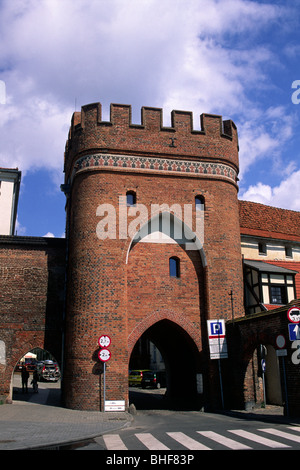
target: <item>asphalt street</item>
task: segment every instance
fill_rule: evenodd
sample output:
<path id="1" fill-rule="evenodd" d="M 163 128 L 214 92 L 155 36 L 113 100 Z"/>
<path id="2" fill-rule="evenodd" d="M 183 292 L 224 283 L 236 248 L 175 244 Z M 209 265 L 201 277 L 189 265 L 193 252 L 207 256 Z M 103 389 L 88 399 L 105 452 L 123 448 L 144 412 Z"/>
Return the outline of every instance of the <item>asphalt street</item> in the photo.
<path id="1" fill-rule="evenodd" d="M 173 421 L 173 429 L 179 432 L 190 429 L 192 420 L 201 424 L 203 429 L 212 429 L 213 423 L 218 422 L 218 426 L 226 426 L 226 420 L 234 419 L 243 422 L 247 420 L 257 420 L 261 423 L 269 423 L 279 425 L 290 424 L 298 426 L 300 422 L 283 416 L 283 410 L 279 407 L 269 407 L 262 409 L 257 409 L 252 412 L 237 412 L 209 414 L 198 412 L 187 412 L 164 409 L 163 402 L 164 390 L 152 390 L 130 389 L 131 402 L 136 404 L 136 415 L 125 412 L 97 412 L 70 410 L 62 407 L 60 403 L 60 382 L 54 383 L 39 383 L 39 392 L 34 394 L 31 386 L 27 394 L 22 393 L 20 376 L 16 374 L 14 384 L 13 404 L 0 405 L 0 450 L 59 449 L 84 449 L 89 450 L 87 446 L 83 446 L 79 443 L 91 441 L 95 444 L 93 449 L 102 450 L 106 448 L 103 439 L 104 435 L 129 434 L 131 429 L 133 433 L 139 432 L 161 430 Z M 147 406 L 145 406 L 145 396 L 147 396 Z"/>

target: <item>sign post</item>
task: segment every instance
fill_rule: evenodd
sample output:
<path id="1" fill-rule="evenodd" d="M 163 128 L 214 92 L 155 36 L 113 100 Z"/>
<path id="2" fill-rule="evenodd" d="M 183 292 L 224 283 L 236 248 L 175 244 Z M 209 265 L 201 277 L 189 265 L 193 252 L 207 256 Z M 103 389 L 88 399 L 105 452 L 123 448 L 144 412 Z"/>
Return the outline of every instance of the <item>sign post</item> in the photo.
<path id="1" fill-rule="evenodd" d="M 227 344 L 226 340 L 225 329 L 225 324 L 224 320 L 208 320 L 207 322 L 209 343 L 210 353 L 210 359 L 218 359 L 218 363 L 221 394 L 222 406 L 224 410 L 224 403 L 223 390 L 221 368 L 221 364 L 220 359 L 224 358 L 228 358 Z"/>
<path id="2" fill-rule="evenodd" d="M 110 347 L 111 341 L 110 337 L 106 335 L 102 335 L 98 340 L 98 343 L 101 349 L 100 350 L 98 354 L 99 359 L 103 362 L 104 366 L 104 381 L 103 385 L 104 391 L 103 395 L 104 407 L 104 412 L 105 410 L 105 401 L 106 381 L 106 376 L 105 378 L 106 370 L 106 363 L 111 357 L 110 349 L 109 351 L 106 347 Z"/>
<path id="3" fill-rule="evenodd" d="M 290 322 L 295 323 L 299 323 L 300 321 L 300 309 L 294 306 L 295 307 L 291 307 L 287 312 L 287 317 Z"/>
<path id="4" fill-rule="evenodd" d="M 284 336 L 279 334 L 276 338 L 276 345 L 278 349 L 276 350 L 276 354 L 277 356 L 281 356 L 282 360 L 282 364 L 284 380 L 285 391 L 286 405 L 286 413 L 288 417 L 289 415 L 288 397 L 287 390 L 287 384 L 285 366 L 285 361 L 284 357 L 287 355 L 287 351 L 285 348 L 286 344 L 286 340 Z"/>

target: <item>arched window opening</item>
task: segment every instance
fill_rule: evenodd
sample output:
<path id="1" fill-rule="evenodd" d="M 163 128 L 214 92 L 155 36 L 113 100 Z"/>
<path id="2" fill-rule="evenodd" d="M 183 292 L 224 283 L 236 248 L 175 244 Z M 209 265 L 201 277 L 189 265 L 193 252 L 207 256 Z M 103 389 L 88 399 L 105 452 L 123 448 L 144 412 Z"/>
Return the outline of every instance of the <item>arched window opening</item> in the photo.
<path id="1" fill-rule="evenodd" d="M 126 196 L 126 202 L 127 206 L 132 206 L 136 205 L 136 193 L 133 191 L 127 191 Z"/>
<path id="2" fill-rule="evenodd" d="M 196 196 L 195 199 L 195 204 L 196 210 L 204 211 L 205 209 L 205 198 L 202 196 Z"/>
<path id="3" fill-rule="evenodd" d="M 176 257 L 171 257 L 169 260 L 169 271 L 170 277 L 174 277 L 179 278 L 180 276 L 180 260 Z"/>

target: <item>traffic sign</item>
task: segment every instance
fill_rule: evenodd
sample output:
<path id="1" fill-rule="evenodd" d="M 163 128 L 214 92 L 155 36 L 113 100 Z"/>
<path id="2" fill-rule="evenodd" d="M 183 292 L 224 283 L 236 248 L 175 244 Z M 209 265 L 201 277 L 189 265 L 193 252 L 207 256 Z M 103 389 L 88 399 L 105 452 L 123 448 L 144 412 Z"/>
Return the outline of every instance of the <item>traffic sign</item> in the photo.
<path id="1" fill-rule="evenodd" d="M 103 362 L 107 362 L 111 357 L 111 354 L 109 350 L 105 348 L 104 348 L 100 350 L 98 354 L 99 359 Z"/>
<path id="2" fill-rule="evenodd" d="M 286 341 L 284 336 L 282 335 L 278 335 L 276 338 L 276 344 L 279 349 L 281 349 L 285 347 Z"/>
<path id="3" fill-rule="evenodd" d="M 109 347 L 110 343 L 111 345 L 111 340 L 109 336 L 107 335 L 102 335 L 100 338 L 99 336 L 98 343 L 101 348 L 105 348 Z"/>
<path id="4" fill-rule="evenodd" d="M 213 359 L 219 359 L 228 358 L 227 343 L 225 333 L 225 324 L 224 320 L 207 320 L 208 336 L 209 340 L 210 358 Z"/>
<path id="5" fill-rule="evenodd" d="M 300 339 L 300 329 L 299 324 L 298 324 L 293 323 L 288 325 L 289 333 L 289 337 L 291 341 L 295 341 Z"/>
<path id="6" fill-rule="evenodd" d="M 300 321 L 300 309 L 294 306 L 295 307 L 290 308 L 287 312 L 287 314 L 288 320 L 292 322 L 293 323 L 299 323 Z"/>
<path id="7" fill-rule="evenodd" d="M 209 338 L 225 338 L 225 325 L 224 320 L 208 320 L 207 322 L 208 326 L 208 330 Z"/>

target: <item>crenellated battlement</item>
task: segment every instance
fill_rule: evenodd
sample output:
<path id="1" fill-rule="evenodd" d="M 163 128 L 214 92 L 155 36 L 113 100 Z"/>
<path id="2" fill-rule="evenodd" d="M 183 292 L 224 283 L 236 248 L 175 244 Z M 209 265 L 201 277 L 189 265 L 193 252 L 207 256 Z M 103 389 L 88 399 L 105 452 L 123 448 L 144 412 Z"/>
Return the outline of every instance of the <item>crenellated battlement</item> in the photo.
<path id="1" fill-rule="evenodd" d="M 238 138 L 236 126 L 232 120 L 223 121 L 221 115 L 203 114 L 200 117 L 201 130 L 195 130 L 193 126 L 193 112 L 174 110 L 171 114 L 171 126 L 163 126 L 163 112 L 161 108 L 141 107 L 141 121 L 138 125 L 132 122 L 132 109 L 130 105 L 110 104 L 110 121 L 102 120 L 102 107 L 100 103 L 92 103 L 82 107 L 80 112 L 75 112 L 72 117 L 65 153 L 65 170 L 66 174 L 71 169 L 74 158 L 92 151 L 102 151 L 114 154 L 150 155 L 168 158 L 202 159 L 206 161 L 230 163 L 238 173 Z"/>

